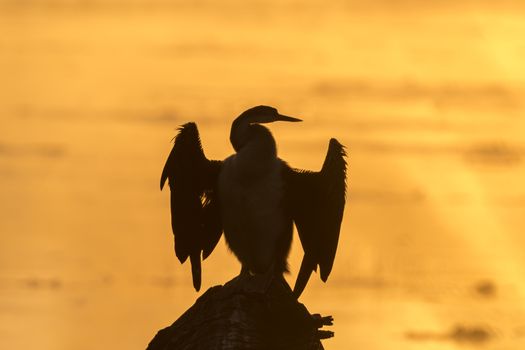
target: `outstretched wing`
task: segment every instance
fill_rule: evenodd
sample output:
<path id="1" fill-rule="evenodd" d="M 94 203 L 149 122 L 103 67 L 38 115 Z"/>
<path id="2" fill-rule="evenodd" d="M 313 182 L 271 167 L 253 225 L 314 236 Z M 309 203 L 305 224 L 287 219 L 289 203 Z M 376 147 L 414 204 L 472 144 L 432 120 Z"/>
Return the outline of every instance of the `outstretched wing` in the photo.
<path id="1" fill-rule="evenodd" d="M 200 290 L 201 280 L 201 258 L 206 259 L 215 247 L 221 236 L 222 228 L 217 190 L 217 181 L 221 166 L 221 161 L 208 160 L 203 152 L 197 127 L 195 123 L 187 123 L 180 128 L 178 134 L 175 138 L 173 149 L 169 155 L 163 170 L 160 182 L 161 191 L 168 178 L 171 192 L 171 221 L 175 242 L 175 252 L 180 262 L 184 263 L 189 255 L 192 268 L 193 284 L 196 290 Z"/>
<path id="2" fill-rule="evenodd" d="M 326 282 L 332 268 L 336 252 L 345 203 L 346 185 L 346 164 L 344 147 L 335 139 L 331 139 L 326 157 L 321 172 L 314 172 L 287 168 L 285 177 L 286 181 L 286 195 L 288 207 L 296 226 L 304 252 L 304 256 L 294 289 L 294 293 L 298 298 L 306 286 L 312 272 L 319 266 L 321 279 Z"/>

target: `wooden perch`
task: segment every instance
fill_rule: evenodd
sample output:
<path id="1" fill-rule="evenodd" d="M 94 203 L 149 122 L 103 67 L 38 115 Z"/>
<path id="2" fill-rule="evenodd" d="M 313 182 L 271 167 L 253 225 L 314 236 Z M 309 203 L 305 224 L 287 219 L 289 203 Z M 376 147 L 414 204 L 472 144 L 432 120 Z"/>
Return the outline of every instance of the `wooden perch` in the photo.
<path id="1" fill-rule="evenodd" d="M 249 350 L 285 349 L 294 350 L 316 350 L 323 349 L 320 339 L 332 337 L 334 332 L 319 329 L 326 325 L 332 325 L 333 320 L 331 316 L 323 317 L 318 314 L 311 315 L 303 304 L 297 301 L 284 278 L 275 278 L 268 283 L 264 281 L 263 276 L 242 275 L 221 286 L 212 287 L 198 299 L 192 307 L 170 326 L 159 331 L 148 346 L 147 350 Z"/>

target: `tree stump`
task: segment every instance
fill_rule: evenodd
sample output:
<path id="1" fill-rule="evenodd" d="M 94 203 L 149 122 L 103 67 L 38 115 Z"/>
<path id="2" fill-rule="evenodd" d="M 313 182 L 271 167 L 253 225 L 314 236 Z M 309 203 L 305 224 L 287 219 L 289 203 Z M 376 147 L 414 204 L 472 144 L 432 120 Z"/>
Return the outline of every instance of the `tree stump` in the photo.
<path id="1" fill-rule="evenodd" d="M 298 302 L 284 278 L 275 278 L 268 282 L 261 276 L 240 275 L 222 286 L 215 286 L 209 289 L 177 320 L 170 326 L 159 331 L 149 344 L 147 350 L 249 350 L 285 349 L 298 350 L 322 350 L 321 339 L 332 337 L 334 332 L 319 329 L 326 325 L 332 325 L 332 316 L 322 317 L 317 314 L 311 315 L 303 304 Z"/>

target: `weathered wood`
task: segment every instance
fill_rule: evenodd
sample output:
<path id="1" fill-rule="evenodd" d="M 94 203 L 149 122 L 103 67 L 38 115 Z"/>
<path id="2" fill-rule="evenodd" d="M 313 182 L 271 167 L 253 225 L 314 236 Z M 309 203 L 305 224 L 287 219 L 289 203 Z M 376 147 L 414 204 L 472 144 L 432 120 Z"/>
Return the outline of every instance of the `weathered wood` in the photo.
<path id="1" fill-rule="evenodd" d="M 268 349 L 317 350 L 323 349 L 320 340 L 333 336 L 332 332 L 319 329 L 326 325 L 331 325 L 333 318 L 310 314 L 304 305 L 296 300 L 289 286 L 283 278 L 275 278 L 268 283 L 263 276 L 242 275 L 221 286 L 212 287 L 197 300 L 195 304 L 170 326 L 159 331 L 146 350 L 230 350 L 251 349 L 264 350 Z"/>

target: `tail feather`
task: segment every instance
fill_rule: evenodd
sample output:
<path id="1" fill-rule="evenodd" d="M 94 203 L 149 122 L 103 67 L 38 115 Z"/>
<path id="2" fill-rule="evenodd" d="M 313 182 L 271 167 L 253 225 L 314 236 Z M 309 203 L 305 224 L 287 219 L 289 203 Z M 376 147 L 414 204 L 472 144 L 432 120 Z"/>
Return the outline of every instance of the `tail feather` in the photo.
<path id="1" fill-rule="evenodd" d="M 191 254 L 190 257 L 191 267 L 192 271 L 193 285 L 196 291 L 199 291 L 201 286 L 201 258 L 199 253 L 195 254 Z"/>
<path id="2" fill-rule="evenodd" d="M 317 269 L 317 265 L 314 260 L 309 257 L 309 256 L 305 254 L 302 261 L 300 269 L 294 288 L 293 292 L 297 299 L 301 295 L 305 288 L 308 282 L 312 272 Z"/>

